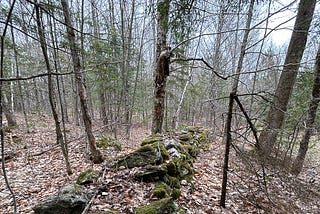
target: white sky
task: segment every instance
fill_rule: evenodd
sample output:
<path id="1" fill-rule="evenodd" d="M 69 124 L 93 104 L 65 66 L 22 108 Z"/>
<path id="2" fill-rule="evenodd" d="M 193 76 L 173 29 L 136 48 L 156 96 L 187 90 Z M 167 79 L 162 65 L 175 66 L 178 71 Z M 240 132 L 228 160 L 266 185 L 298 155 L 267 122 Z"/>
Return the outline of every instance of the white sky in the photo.
<path id="1" fill-rule="evenodd" d="M 280 29 L 274 31 L 270 34 L 272 41 L 275 45 L 281 46 L 289 42 L 292 32 L 292 30 L 294 26 L 295 19 L 290 20 L 289 22 L 286 22 L 290 19 L 296 16 L 297 3 L 298 1 L 295 2 L 290 8 L 271 17 L 269 21 L 269 28 L 273 29 L 274 28 L 278 28 Z M 278 0 L 280 1 L 274 3 L 274 11 L 283 7 L 284 6 L 289 4 L 295 0 Z M 285 21 L 286 23 L 278 27 L 276 27 L 280 24 L 284 23 Z"/>

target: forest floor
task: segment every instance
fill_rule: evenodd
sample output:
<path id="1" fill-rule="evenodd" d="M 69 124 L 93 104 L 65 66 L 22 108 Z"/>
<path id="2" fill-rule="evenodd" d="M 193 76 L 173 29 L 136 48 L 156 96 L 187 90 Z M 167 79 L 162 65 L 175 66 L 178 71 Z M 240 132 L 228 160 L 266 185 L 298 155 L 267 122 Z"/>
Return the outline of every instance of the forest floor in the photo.
<path id="1" fill-rule="evenodd" d="M 153 184 L 138 182 L 133 179 L 134 170 L 106 168 L 104 164 L 98 165 L 92 165 L 88 158 L 86 150 L 86 140 L 83 128 L 69 124 L 67 124 L 67 133 L 70 161 L 74 173 L 68 177 L 60 148 L 56 146 L 54 124 L 48 115 L 33 115 L 30 119 L 30 132 L 26 133 L 25 126 L 21 125 L 6 134 L 5 152 L 10 158 L 5 161 L 7 176 L 15 195 L 19 213 L 32 213 L 32 207 L 50 195 L 57 193 L 61 187 L 75 182 L 79 173 L 89 168 L 100 169 L 104 171 L 103 176 L 93 185 L 88 186 L 93 192 L 101 182 L 108 183 L 108 189 L 97 195 L 91 204 L 90 211 L 105 210 L 116 210 L 122 213 L 133 213 L 134 208 L 150 202 L 149 192 Z M 264 171 L 264 177 L 260 166 L 246 153 L 239 153 L 232 149 L 230 159 L 230 167 L 226 209 L 219 207 L 224 149 L 221 138 L 211 137 L 209 148 L 201 153 L 194 164 L 196 172 L 193 182 L 194 188 L 189 185 L 182 186 L 182 196 L 175 202 L 187 213 L 297 213 L 319 213 L 320 207 L 320 168 L 317 159 L 309 158 L 303 172 L 298 177 L 294 177 L 282 170 L 267 166 Z M 133 127 L 131 139 L 127 140 L 119 134 L 118 139 L 122 146 L 122 151 L 116 151 L 112 147 L 102 150 L 108 161 L 120 155 L 128 153 L 139 147 L 140 143 L 149 133 L 149 128 L 137 125 Z M 11 195 L 5 185 L 2 170 L 0 176 L 0 213 L 13 213 L 13 203 Z M 102 136 L 106 133 L 99 121 L 94 121 L 94 128 L 96 137 Z M 319 157 L 319 155 L 313 153 L 312 157 Z M 313 151 L 320 151 L 313 147 Z"/>

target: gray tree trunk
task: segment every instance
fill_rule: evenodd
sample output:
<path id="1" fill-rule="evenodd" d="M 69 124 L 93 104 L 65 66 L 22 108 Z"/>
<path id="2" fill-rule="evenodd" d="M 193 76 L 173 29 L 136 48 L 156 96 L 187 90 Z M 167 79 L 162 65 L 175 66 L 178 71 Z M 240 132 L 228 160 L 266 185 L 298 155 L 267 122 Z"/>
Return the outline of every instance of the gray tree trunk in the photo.
<path id="1" fill-rule="evenodd" d="M 40 42 L 41 48 L 44 58 L 46 67 L 48 74 L 48 86 L 49 100 L 53 117 L 54 118 L 56 131 L 57 142 L 61 147 L 62 152 L 65 160 L 68 175 L 72 174 L 72 172 L 69 160 L 68 153 L 66 145 L 63 140 L 63 137 L 61 129 L 60 124 L 59 118 L 56 106 L 56 101 L 55 101 L 53 84 L 52 77 L 52 72 L 48 55 L 47 48 L 46 40 L 41 15 L 40 8 L 38 4 L 37 0 L 35 0 L 35 8 L 36 16 L 37 28 Z"/>
<path id="2" fill-rule="evenodd" d="M 166 87 L 167 78 L 169 75 L 169 70 L 170 52 L 171 51 L 167 50 L 166 44 L 167 36 L 166 36 L 168 29 L 168 21 L 170 5 L 170 0 L 159 0 L 157 6 L 157 34 L 156 55 L 156 59 L 157 64 L 155 81 L 154 100 L 154 105 L 152 125 L 152 133 L 162 133 L 162 128 L 164 116 L 165 93 Z"/>
<path id="3" fill-rule="evenodd" d="M 298 174 L 301 172 L 305 158 L 308 148 L 309 141 L 312 133 L 312 130 L 320 100 L 320 45 L 318 51 L 316 58 L 315 68 L 314 71 L 314 80 L 313 85 L 312 94 L 309 107 L 307 120 L 306 122 L 306 126 L 302 140 L 301 140 L 298 154 L 292 166 L 292 173 L 294 174 Z"/>
<path id="4" fill-rule="evenodd" d="M 289 46 L 288 48 L 284 66 L 279 81 L 273 100 L 273 104 L 270 109 L 267 116 L 266 121 L 266 125 L 264 129 L 261 133 L 259 137 L 259 141 L 262 154 L 270 154 L 270 152 L 274 147 L 279 131 L 283 124 L 286 111 L 287 111 L 287 106 L 292 93 L 293 86 L 295 82 L 301 60 L 306 45 L 308 33 L 310 25 L 313 15 L 315 7 L 316 0 L 301 0 L 299 4 L 298 12 L 295 23 Z"/>
<path id="5" fill-rule="evenodd" d="M 85 85 L 83 78 L 81 74 L 81 67 L 80 60 L 76 43 L 75 34 L 71 20 L 69 8 L 67 0 L 61 0 L 67 31 L 68 39 L 70 47 L 73 64 L 74 71 L 75 75 L 75 80 L 77 85 L 78 93 L 80 100 L 82 115 L 83 120 L 88 140 L 93 163 L 103 163 L 104 158 L 100 151 L 97 149 L 94 135 L 93 135 L 91 118 L 89 112 L 86 92 Z"/>

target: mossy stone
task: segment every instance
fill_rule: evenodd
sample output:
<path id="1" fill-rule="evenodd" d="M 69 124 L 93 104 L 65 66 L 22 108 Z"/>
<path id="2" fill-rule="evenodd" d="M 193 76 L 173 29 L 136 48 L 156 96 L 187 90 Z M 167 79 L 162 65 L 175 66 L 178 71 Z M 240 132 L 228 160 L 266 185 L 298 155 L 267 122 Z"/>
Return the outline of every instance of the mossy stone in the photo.
<path id="1" fill-rule="evenodd" d="M 142 146 L 140 148 L 133 152 L 118 159 L 114 165 L 116 167 L 120 166 L 124 166 L 128 168 L 140 167 L 148 165 L 158 165 L 162 163 L 169 158 L 169 156 L 167 152 L 162 143 L 156 142 L 155 143 Z"/>
<path id="2" fill-rule="evenodd" d="M 175 211 L 176 209 L 176 207 L 173 202 L 173 199 L 169 197 L 167 197 L 153 202 L 148 205 L 142 206 L 135 209 L 135 213 L 138 214 L 156 214 L 171 213 Z"/>
<path id="3" fill-rule="evenodd" d="M 146 168 L 143 172 L 139 172 L 135 174 L 135 178 L 138 180 L 145 182 L 154 182 L 160 180 L 162 180 L 165 175 L 167 174 L 167 170 L 165 167 L 157 166 L 153 166 Z"/>
<path id="4" fill-rule="evenodd" d="M 117 211 L 99 211 L 97 212 L 89 212 L 89 214 L 121 214 Z"/>
<path id="5" fill-rule="evenodd" d="M 81 214 L 85 208 L 90 199 L 90 194 L 87 193 L 81 186 L 74 184 L 63 187 L 62 189 L 61 189 L 58 195 L 54 195 L 50 196 L 40 203 L 34 207 L 31 209 L 33 209 L 35 214 L 57 214 L 55 213 L 64 214 Z"/>
<path id="6" fill-rule="evenodd" d="M 122 145 L 113 137 L 109 135 L 104 135 L 106 136 L 102 136 L 100 141 L 96 142 L 97 147 L 100 148 L 104 148 L 113 147 L 115 150 L 120 151 L 122 150 Z"/>
<path id="7" fill-rule="evenodd" d="M 168 174 L 168 175 L 173 176 L 175 176 L 179 174 L 179 171 L 177 166 L 175 162 L 176 161 L 171 160 L 170 162 L 169 160 L 169 164 L 168 162 L 166 166 Z"/>
<path id="8" fill-rule="evenodd" d="M 188 132 L 189 133 L 183 133 L 178 136 L 178 139 L 183 142 L 190 141 L 193 137 L 193 135 L 192 134 Z"/>
<path id="9" fill-rule="evenodd" d="M 196 158 L 199 153 L 199 150 L 195 148 L 195 146 L 188 144 L 186 145 L 183 146 L 183 147 L 186 152 L 193 158 Z"/>
<path id="10" fill-rule="evenodd" d="M 85 171 L 80 173 L 77 179 L 76 183 L 80 185 L 82 185 L 89 184 L 94 182 L 94 180 L 98 179 L 100 176 L 100 171 L 91 169 L 89 169 Z"/>
<path id="11" fill-rule="evenodd" d="M 159 134 L 154 134 L 149 136 L 141 142 L 141 146 L 147 145 L 148 144 L 152 144 L 156 142 L 162 142 L 163 140 L 163 135 Z"/>
<path id="12" fill-rule="evenodd" d="M 181 189 L 176 188 L 174 189 L 173 190 L 171 196 L 174 200 L 178 199 L 181 195 Z"/>
<path id="13" fill-rule="evenodd" d="M 151 196 L 154 197 L 158 198 L 156 199 L 161 199 L 165 198 L 169 196 L 165 190 L 166 189 L 159 188 L 155 188 L 157 189 L 153 189 L 151 192 Z"/>
<path id="14" fill-rule="evenodd" d="M 168 175 L 166 176 L 165 176 L 163 181 L 172 188 L 179 188 L 181 187 L 180 180 L 176 177 Z"/>

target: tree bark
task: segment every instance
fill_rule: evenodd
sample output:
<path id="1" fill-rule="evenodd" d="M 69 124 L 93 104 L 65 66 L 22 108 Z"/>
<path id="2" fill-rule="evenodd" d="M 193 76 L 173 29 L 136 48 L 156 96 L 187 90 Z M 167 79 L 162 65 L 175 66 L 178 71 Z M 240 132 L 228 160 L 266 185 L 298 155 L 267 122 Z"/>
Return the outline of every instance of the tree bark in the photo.
<path id="1" fill-rule="evenodd" d="M 68 2 L 65 0 L 61 0 L 67 31 L 68 39 L 70 47 L 73 64 L 74 71 L 75 75 L 75 80 L 77 85 L 81 108 L 83 121 L 84 123 L 87 136 L 89 144 L 90 151 L 92 156 L 92 161 L 97 164 L 103 162 L 104 158 L 100 151 L 97 149 L 94 135 L 93 135 L 91 118 L 89 112 L 86 92 L 85 85 L 83 78 L 81 74 L 81 67 L 80 60 L 76 43 L 75 34 L 72 24 L 69 9 Z"/>
<path id="2" fill-rule="evenodd" d="M 164 103 L 167 78 L 169 74 L 170 50 L 167 49 L 166 44 L 166 36 L 168 29 L 168 20 L 170 4 L 170 0 L 159 0 L 157 7 L 157 34 L 156 57 L 157 61 L 155 80 L 154 101 L 154 105 L 152 125 L 152 133 L 162 133 L 162 128 L 164 116 L 164 107 L 165 109 Z"/>
<path id="3" fill-rule="evenodd" d="M 231 143 L 232 138 L 231 133 L 231 126 L 233 110 L 234 101 L 234 97 L 236 96 L 235 92 L 231 92 L 229 96 L 228 114 L 227 118 L 225 131 L 226 137 L 225 152 L 224 156 L 223 173 L 223 177 L 222 184 L 220 201 L 219 205 L 224 208 L 225 208 L 226 195 L 227 189 L 228 169 L 229 156 Z"/>
<path id="4" fill-rule="evenodd" d="M 3 104 L 2 106 L 3 100 L 3 82 L 4 81 L 0 80 L 0 131 L 1 151 L 1 163 L 2 175 L 3 175 L 6 186 L 10 193 L 12 197 L 12 200 L 14 209 L 13 213 L 15 214 L 18 213 L 17 208 L 16 197 L 14 192 L 10 185 L 7 175 L 6 169 L 5 166 L 5 156 L 4 152 L 5 150 L 4 137 L 3 122 L 3 118 L 2 114 L 3 112 Z M 2 79 L 4 76 L 4 52 L 5 54 L 4 47 L 4 42 L 8 25 L 11 18 L 13 9 L 16 1 L 14 0 L 13 1 L 13 3 L 10 2 L 10 9 L 7 18 L 6 22 L 3 28 L 3 32 L 0 36 L 0 50 L 1 48 L 0 55 L 0 78 Z"/>
<path id="5" fill-rule="evenodd" d="M 270 154 L 270 152 L 274 147 L 279 131 L 283 124 L 286 111 L 287 111 L 287 106 L 292 93 L 293 86 L 295 82 L 302 56 L 306 45 L 308 33 L 310 25 L 313 16 L 316 0 L 301 0 L 299 4 L 298 12 L 295 23 L 289 46 L 288 48 L 284 66 L 279 81 L 273 100 L 273 104 L 270 109 L 267 116 L 266 121 L 266 125 L 264 129 L 261 133 L 259 137 L 259 142 L 261 146 L 261 154 L 264 155 Z"/>
<path id="6" fill-rule="evenodd" d="M 40 9 L 37 0 L 35 0 L 35 7 L 36 17 L 37 27 L 40 43 L 41 48 L 44 58 L 46 67 L 48 74 L 48 86 L 49 100 L 52 112 L 53 117 L 55 122 L 56 134 L 57 142 L 61 147 L 62 152 L 65 160 L 67 172 L 68 176 L 72 174 L 72 172 L 69 160 L 67 148 L 65 142 L 64 144 L 63 135 L 61 129 L 59 118 L 56 106 L 53 84 L 52 79 L 52 72 L 49 60 L 47 49 L 46 38 L 45 39 L 44 29 L 42 21 Z"/>
<path id="7" fill-rule="evenodd" d="M 3 111 L 7 120 L 8 124 L 9 127 L 13 127 L 17 125 L 16 119 L 13 113 L 9 107 L 8 106 L 7 102 L 4 101 L 6 100 L 2 100 L 2 105 Z"/>
<path id="8" fill-rule="evenodd" d="M 317 53 L 315 66 L 313 87 L 312 92 L 312 94 L 309 107 L 307 120 L 306 122 L 306 126 L 302 140 L 301 140 L 299 149 L 298 154 L 292 166 L 292 173 L 297 175 L 301 172 L 305 158 L 308 148 L 309 142 L 312 132 L 313 125 L 315 121 L 316 115 L 320 100 L 320 45 Z"/>

